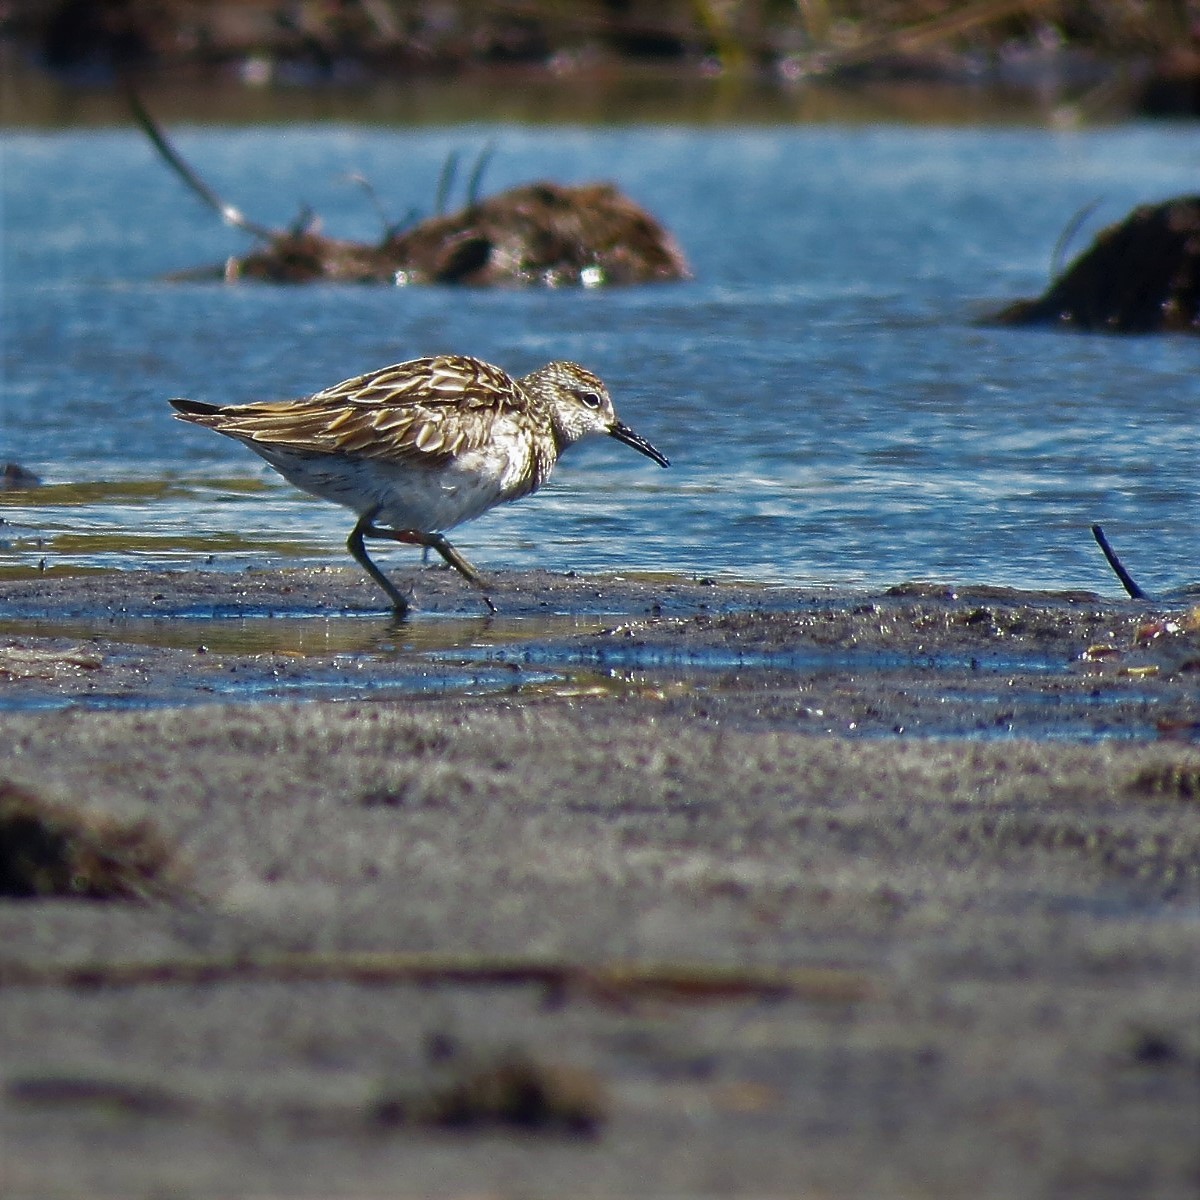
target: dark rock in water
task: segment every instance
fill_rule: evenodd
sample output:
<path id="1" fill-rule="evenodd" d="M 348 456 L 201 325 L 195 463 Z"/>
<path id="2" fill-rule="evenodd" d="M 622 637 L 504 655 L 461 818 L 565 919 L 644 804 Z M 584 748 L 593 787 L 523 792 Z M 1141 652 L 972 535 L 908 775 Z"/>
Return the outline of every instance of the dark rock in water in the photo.
<path id="1" fill-rule="evenodd" d="M 1052 325 L 1068 329 L 1117 333 L 1200 332 L 1200 196 L 1188 196 L 1136 208 L 1125 220 L 1102 231 L 1089 248 L 1039 298 L 1019 301 L 998 312 L 992 320 L 1007 325 Z"/>
<path id="2" fill-rule="evenodd" d="M 14 462 L 6 462 L 0 470 L 0 491 L 15 491 L 35 488 L 41 485 L 41 479 L 31 471 Z"/>
<path id="3" fill-rule="evenodd" d="M 537 181 L 477 201 L 454 214 L 430 218 L 388 237 L 376 247 L 328 238 L 311 230 L 280 232 L 259 249 L 222 267 L 181 274 L 174 278 L 251 279 L 283 283 L 319 281 L 403 284 L 458 284 L 476 286 L 602 286 L 678 280 L 690 277 L 689 265 L 674 239 L 657 221 L 611 184 L 599 183 L 571 187 Z"/>

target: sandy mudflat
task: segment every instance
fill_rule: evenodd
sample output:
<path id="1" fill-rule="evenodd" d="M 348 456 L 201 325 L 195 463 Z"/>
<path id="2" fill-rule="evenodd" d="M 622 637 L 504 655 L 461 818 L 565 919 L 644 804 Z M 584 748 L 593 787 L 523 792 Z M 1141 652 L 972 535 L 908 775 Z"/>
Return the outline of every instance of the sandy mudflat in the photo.
<path id="1" fill-rule="evenodd" d="M 461 582 L 431 570 L 412 577 L 426 615 L 391 628 L 352 571 L 130 576 L 0 582 L 0 824 L 28 858 L 61 843 L 75 853 L 63 878 L 146 898 L 0 901 L 0 1193 L 6 1196 L 1132 1196 L 1195 1197 L 1200 1184 L 1200 643 L 1186 606 L 922 586 L 887 595 L 824 595 L 699 582 L 503 576 L 490 622 Z"/>

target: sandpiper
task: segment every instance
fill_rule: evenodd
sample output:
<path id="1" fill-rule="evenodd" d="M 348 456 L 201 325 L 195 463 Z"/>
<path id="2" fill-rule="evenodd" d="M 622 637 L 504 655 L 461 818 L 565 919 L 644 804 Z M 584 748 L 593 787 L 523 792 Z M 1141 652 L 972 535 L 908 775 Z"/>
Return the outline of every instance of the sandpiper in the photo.
<path id="1" fill-rule="evenodd" d="M 449 355 L 415 359 L 355 377 L 301 399 L 224 406 L 179 398 L 171 400 L 179 419 L 201 425 L 242 442 L 300 489 L 350 508 L 359 516 L 346 545 L 351 554 L 388 596 L 397 615 L 405 616 L 411 604 L 366 553 L 364 538 L 385 539 L 433 548 L 453 567 L 482 589 L 483 578 L 447 540 L 442 532 L 480 515 L 496 505 L 533 493 L 546 481 L 562 451 L 585 436 L 605 433 L 667 467 L 668 458 L 617 419 L 608 390 L 599 378 L 575 362 L 555 361 L 519 379 L 476 358 Z"/>

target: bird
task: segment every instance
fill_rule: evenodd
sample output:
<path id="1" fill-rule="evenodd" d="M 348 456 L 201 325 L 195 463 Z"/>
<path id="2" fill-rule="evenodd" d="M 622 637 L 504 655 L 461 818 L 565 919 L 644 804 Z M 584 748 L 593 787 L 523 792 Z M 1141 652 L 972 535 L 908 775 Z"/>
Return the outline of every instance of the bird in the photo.
<path id="1" fill-rule="evenodd" d="M 533 493 L 547 481 L 561 453 L 585 436 L 608 435 L 667 468 L 668 458 L 617 418 L 609 391 L 599 377 L 573 361 L 553 361 L 519 378 L 477 358 L 461 355 L 438 355 L 401 362 L 350 378 L 303 398 L 229 405 L 172 397 L 176 419 L 205 427 L 245 444 L 299 489 L 350 509 L 358 516 L 346 544 L 350 554 L 387 596 L 397 617 L 406 617 L 412 604 L 368 555 L 363 539 L 383 539 L 430 548 L 482 591 L 489 608 L 494 609 L 481 574 L 445 539 L 444 532 L 497 506 Z"/>

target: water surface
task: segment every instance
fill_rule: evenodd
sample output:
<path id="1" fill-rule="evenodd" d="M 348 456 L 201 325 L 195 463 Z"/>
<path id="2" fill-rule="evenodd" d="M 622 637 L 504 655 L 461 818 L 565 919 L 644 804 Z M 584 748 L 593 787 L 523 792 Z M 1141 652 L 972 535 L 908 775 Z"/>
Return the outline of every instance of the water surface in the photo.
<path id="1" fill-rule="evenodd" d="M 369 176 L 394 216 L 429 210 L 444 158 L 495 144 L 488 190 L 534 179 L 612 179 L 674 230 L 695 267 L 695 282 L 616 291 L 540 292 L 168 284 L 158 276 L 246 250 L 245 236 L 217 225 L 132 130 L 3 134 L 3 366 L 0 453 L 43 476 L 44 489 L 0 496 L 0 568 L 206 566 L 214 569 L 343 561 L 350 514 L 297 493 L 237 444 L 171 420 L 170 395 L 231 402 L 302 394 L 383 364 L 434 352 L 473 353 L 521 373 L 553 357 L 577 358 L 607 378 L 623 418 L 673 459 L 668 472 L 608 441 L 576 447 L 543 493 L 461 528 L 453 540 L 484 569 L 537 566 L 583 572 L 664 571 L 810 585 L 881 587 L 909 578 L 1120 592 L 1087 533 L 1098 520 L 1147 590 L 1173 594 L 1200 579 L 1200 508 L 1196 471 L 1200 341 L 1187 338 L 1105 338 L 979 327 L 979 314 L 1044 286 L 1058 232 L 1084 204 L 1101 202 L 1088 232 L 1142 202 L 1194 190 L 1200 144 L 1189 126 L 1136 126 L 1081 132 L 852 126 L 700 129 L 477 126 L 415 130 L 316 125 L 293 128 L 179 128 L 176 142 L 205 178 L 257 220 L 282 226 L 310 203 L 331 233 L 374 240 L 380 220 L 349 174 Z M 379 550 L 387 563 L 411 562 L 411 550 Z"/>

